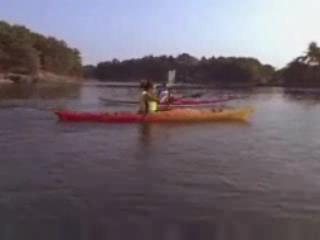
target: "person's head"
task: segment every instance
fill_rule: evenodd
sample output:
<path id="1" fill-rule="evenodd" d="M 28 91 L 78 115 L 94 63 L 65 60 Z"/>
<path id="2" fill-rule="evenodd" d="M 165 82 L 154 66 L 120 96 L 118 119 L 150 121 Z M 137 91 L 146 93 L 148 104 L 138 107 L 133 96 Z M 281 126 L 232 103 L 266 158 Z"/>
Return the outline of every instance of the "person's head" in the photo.
<path id="1" fill-rule="evenodd" d="M 141 88 L 146 91 L 148 91 L 153 88 L 153 85 L 150 81 L 146 80 L 142 80 L 140 84 L 140 88 Z"/>
<path id="2" fill-rule="evenodd" d="M 147 84 L 147 80 L 143 79 L 140 81 L 140 88 L 143 88 L 141 89 L 145 88 L 146 84 Z"/>

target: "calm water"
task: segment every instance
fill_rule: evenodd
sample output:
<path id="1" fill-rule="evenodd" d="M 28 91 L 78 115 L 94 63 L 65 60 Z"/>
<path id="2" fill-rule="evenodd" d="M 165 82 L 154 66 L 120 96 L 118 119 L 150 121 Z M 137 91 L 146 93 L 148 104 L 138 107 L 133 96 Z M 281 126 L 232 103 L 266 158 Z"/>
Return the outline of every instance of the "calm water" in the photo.
<path id="1" fill-rule="evenodd" d="M 98 97 L 131 98 L 138 96 L 135 88 L 109 88 L 102 84 L 88 83 L 83 86 L 0 86 L 0 239 L 64 239 L 68 240 L 91 239 L 159 239 L 169 240 L 192 239 L 244 239 L 320 239 L 320 92 L 312 91 L 274 89 L 205 91 L 207 97 L 227 94 L 240 95 L 243 99 L 229 103 L 233 105 L 250 105 L 256 107 L 256 113 L 248 124 L 230 123 L 154 124 L 145 125 L 137 124 L 64 123 L 58 122 L 50 110 L 67 108 L 81 110 L 131 110 L 125 106 L 105 106 Z"/>

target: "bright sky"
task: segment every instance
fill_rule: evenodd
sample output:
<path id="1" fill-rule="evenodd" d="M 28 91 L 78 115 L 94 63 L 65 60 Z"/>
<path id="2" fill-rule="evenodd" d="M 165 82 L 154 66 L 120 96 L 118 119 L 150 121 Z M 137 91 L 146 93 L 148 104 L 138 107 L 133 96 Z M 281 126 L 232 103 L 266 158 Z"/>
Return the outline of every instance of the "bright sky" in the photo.
<path id="1" fill-rule="evenodd" d="M 305 51 L 309 42 L 314 41 L 320 42 L 320 0 L 314 0 L 0 0 L 0 18 L 11 23 L 23 24 L 35 31 L 63 39 L 72 46 L 80 49 L 85 63 L 94 63 L 115 58 L 122 59 L 149 55 L 170 54 L 174 55 L 185 52 L 198 57 L 203 56 L 250 56 L 258 58 L 265 63 L 271 63 L 277 67 L 281 67 Z"/>

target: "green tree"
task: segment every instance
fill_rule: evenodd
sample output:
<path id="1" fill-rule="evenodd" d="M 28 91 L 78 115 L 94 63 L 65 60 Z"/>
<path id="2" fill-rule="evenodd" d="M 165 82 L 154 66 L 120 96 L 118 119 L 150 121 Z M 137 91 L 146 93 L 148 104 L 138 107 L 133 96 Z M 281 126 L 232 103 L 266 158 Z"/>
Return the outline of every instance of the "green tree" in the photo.
<path id="1" fill-rule="evenodd" d="M 316 86 L 320 86 L 320 49 L 316 42 L 311 42 L 309 45 L 307 50 L 305 54 L 296 58 L 291 62 L 283 69 L 279 72 L 279 77 L 284 84 L 289 86 L 310 87 Z"/>
<path id="2" fill-rule="evenodd" d="M 26 27 L 18 25 L 11 25 L 3 21 L 0 21 L 0 71 L 5 72 L 15 72 L 32 74 L 36 74 L 40 71 L 46 71 L 66 75 L 80 75 L 82 71 L 82 66 L 80 52 L 76 49 L 70 48 L 64 41 L 58 40 L 52 37 L 46 37 L 40 34 L 32 32 Z"/>

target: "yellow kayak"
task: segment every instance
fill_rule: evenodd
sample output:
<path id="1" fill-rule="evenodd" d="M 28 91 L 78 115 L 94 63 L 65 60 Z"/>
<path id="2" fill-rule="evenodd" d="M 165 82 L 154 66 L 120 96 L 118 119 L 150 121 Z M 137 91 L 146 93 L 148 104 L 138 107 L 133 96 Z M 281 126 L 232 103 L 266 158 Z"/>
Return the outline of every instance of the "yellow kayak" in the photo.
<path id="1" fill-rule="evenodd" d="M 246 107 L 248 108 L 229 109 L 225 109 L 217 110 L 219 109 L 210 110 L 188 109 L 176 109 L 168 111 L 160 112 L 147 115 L 146 120 L 152 122 L 164 122 L 168 121 L 172 122 L 195 121 L 227 121 L 232 120 L 243 121 L 247 121 L 253 112 L 252 108 Z"/>

